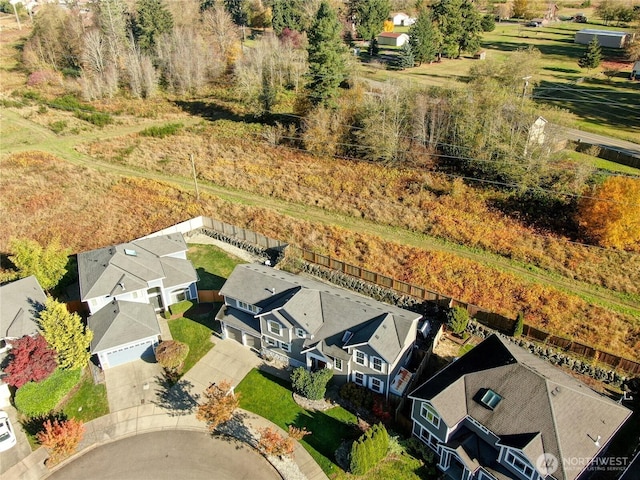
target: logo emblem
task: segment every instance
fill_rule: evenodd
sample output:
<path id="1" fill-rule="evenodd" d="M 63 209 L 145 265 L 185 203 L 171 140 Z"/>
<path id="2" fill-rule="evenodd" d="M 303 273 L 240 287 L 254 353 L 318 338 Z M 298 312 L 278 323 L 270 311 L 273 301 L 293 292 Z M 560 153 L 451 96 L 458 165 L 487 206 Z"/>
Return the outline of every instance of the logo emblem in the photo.
<path id="1" fill-rule="evenodd" d="M 557 457 L 550 453 L 544 453 L 537 458 L 536 465 L 538 471 L 544 474 L 552 474 L 556 472 L 559 466 L 559 462 Z"/>

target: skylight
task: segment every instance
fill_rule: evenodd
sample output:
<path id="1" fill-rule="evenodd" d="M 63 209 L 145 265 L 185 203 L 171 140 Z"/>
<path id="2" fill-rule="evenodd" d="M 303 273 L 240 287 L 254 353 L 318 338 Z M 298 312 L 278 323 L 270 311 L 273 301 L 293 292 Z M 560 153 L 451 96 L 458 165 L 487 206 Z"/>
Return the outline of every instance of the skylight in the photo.
<path id="1" fill-rule="evenodd" d="M 491 389 L 488 389 L 484 394 L 481 399 L 481 403 L 485 406 L 491 410 L 495 409 L 502 399 L 502 397 Z"/>
<path id="2" fill-rule="evenodd" d="M 347 343 L 351 338 L 353 334 L 353 333 L 348 330 L 344 333 L 344 334 L 342 338 L 342 342 L 345 343 Z"/>
<path id="3" fill-rule="evenodd" d="M 130 249 L 125 249 L 124 252 L 126 255 L 133 256 L 137 256 L 137 254 L 136 250 Z"/>

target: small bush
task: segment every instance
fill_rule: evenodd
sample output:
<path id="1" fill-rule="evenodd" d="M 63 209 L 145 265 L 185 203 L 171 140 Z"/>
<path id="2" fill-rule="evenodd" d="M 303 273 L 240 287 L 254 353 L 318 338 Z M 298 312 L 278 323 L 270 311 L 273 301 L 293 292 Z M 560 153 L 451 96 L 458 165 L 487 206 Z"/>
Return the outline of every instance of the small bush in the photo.
<path id="1" fill-rule="evenodd" d="M 60 120 L 62 121 L 57 121 L 49 123 L 49 127 L 54 133 L 59 134 L 65 130 L 68 126 L 68 121 L 64 121 Z"/>
<path id="2" fill-rule="evenodd" d="M 97 110 L 94 107 L 84 104 L 78 100 L 75 96 L 69 94 L 59 97 L 50 102 L 49 101 L 49 106 L 56 109 L 74 112 L 74 111 L 78 110 L 82 110 L 94 112 Z"/>
<path id="3" fill-rule="evenodd" d="M 183 123 L 173 123 L 160 126 L 153 126 L 143 130 L 140 133 L 140 135 L 145 136 L 159 138 L 163 138 L 167 136 L 176 134 L 183 127 Z"/>
<path id="4" fill-rule="evenodd" d="M 189 352 L 189 346 L 185 343 L 174 340 L 170 340 L 166 341 L 163 341 L 157 348 L 155 353 L 157 361 L 166 369 L 169 371 L 178 372 L 182 369 L 184 362 Z"/>
<path id="5" fill-rule="evenodd" d="M 110 124 L 114 121 L 109 113 L 98 112 L 88 113 L 80 111 L 76 111 L 75 116 L 80 119 L 100 127 Z"/>
<path id="6" fill-rule="evenodd" d="M 369 410 L 373 407 L 374 401 L 374 393 L 368 389 L 351 382 L 350 382 L 343 385 L 340 390 L 340 396 L 349 402 L 356 408 Z"/>
<path id="7" fill-rule="evenodd" d="M 464 308 L 456 306 L 447 313 L 447 326 L 451 329 L 453 333 L 457 335 L 461 335 L 466 329 L 469 322 L 469 315 L 468 311 Z"/>
<path id="8" fill-rule="evenodd" d="M 193 306 L 193 302 L 188 300 L 184 300 L 184 301 L 179 302 L 170 306 L 169 309 L 171 314 L 174 315 L 184 314 L 187 311 Z"/>
<path id="9" fill-rule="evenodd" d="M 56 420 L 48 420 L 44 422 L 44 429 L 36 435 L 40 444 L 44 446 L 48 451 L 50 456 L 47 462 L 47 466 L 51 467 L 74 453 L 83 437 L 84 433 L 84 426 L 83 422 L 72 418 L 67 420 L 60 421 Z"/>
<path id="10" fill-rule="evenodd" d="M 36 71 L 30 74 L 27 80 L 27 86 L 31 87 L 34 86 L 45 85 L 49 85 L 57 83 L 60 83 L 60 79 L 59 75 L 55 72 L 47 70 L 39 70 L 41 71 Z"/>
<path id="11" fill-rule="evenodd" d="M 299 394 L 311 400 L 321 400 L 325 397 L 327 383 L 329 382 L 333 375 L 333 369 L 323 369 L 312 373 L 303 367 L 298 367 L 291 373 L 292 388 Z"/>
<path id="12" fill-rule="evenodd" d="M 379 462 L 386 457 L 389 446 L 389 437 L 385 427 L 380 424 L 374 426 L 366 432 L 357 440 L 353 442 L 350 457 L 350 471 L 355 475 L 364 475 Z"/>
<path id="13" fill-rule="evenodd" d="M 37 101 L 44 101 L 44 99 L 38 92 L 31 90 L 25 90 L 18 95 L 22 96 L 25 99 Z"/>
<path id="14" fill-rule="evenodd" d="M 523 334 L 524 320 L 524 315 L 521 311 L 520 313 L 518 313 L 514 327 L 513 336 L 515 337 L 519 337 Z"/>
<path id="15" fill-rule="evenodd" d="M 81 375 L 81 370 L 63 370 L 59 369 L 46 379 L 40 382 L 29 382 L 17 390 L 15 397 L 15 405 L 17 409 L 26 415 L 31 416 L 45 415 L 52 411 L 71 389 L 79 382 Z"/>

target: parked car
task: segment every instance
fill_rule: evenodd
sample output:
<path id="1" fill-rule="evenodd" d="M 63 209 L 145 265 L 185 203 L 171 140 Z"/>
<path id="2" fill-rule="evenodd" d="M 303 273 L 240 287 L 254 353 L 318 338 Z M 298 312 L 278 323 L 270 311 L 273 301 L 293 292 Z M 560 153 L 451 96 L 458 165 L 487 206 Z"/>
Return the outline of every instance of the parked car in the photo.
<path id="1" fill-rule="evenodd" d="M 540 22 L 535 21 L 531 21 L 526 24 L 527 27 L 539 27 L 543 24 Z"/>
<path id="2" fill-rule="evenodd" d="M 5 451 L 11 448 L 16 445 L 16 437 L 13 428 L 11 424 L 7 413 L 3 411 L 0 411 L 0 452 Z"/>

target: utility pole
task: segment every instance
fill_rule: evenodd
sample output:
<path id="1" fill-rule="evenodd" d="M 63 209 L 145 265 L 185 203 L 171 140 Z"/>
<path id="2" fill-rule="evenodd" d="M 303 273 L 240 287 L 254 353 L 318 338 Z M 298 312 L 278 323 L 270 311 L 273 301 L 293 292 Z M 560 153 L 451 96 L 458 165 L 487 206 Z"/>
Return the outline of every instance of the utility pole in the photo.
<path id="1" fill-rule="evenodd" d="M 522 98 L 521 103 L 523 103 L 526 96 L 527 89 L 529 85 L 529 81 L 531 78 L 531 76 L 527 76 L 522 78 L 522 81 L 523 79 L 525 83 L 524 84 Z"/>
<path id="2" fill-rule="evenodd" d="M 190 159 L 192 168 L 192 172 L 195 186 L 196 196 L 197 201 L 201 200 L 200 199 L 199 194 L 199 190 L 197 180 L 196 170 L 195 165 L 194 158 L 193 154 L 190 154 Z"/>
<path id="3" fill-rule="evenodd" d="M 21 24 L 17 10 L 16 5 L 19 1 L 20 0 L 10 0 L 11 5 L 12 5 L 19 30 L 21 30 Z"/>

